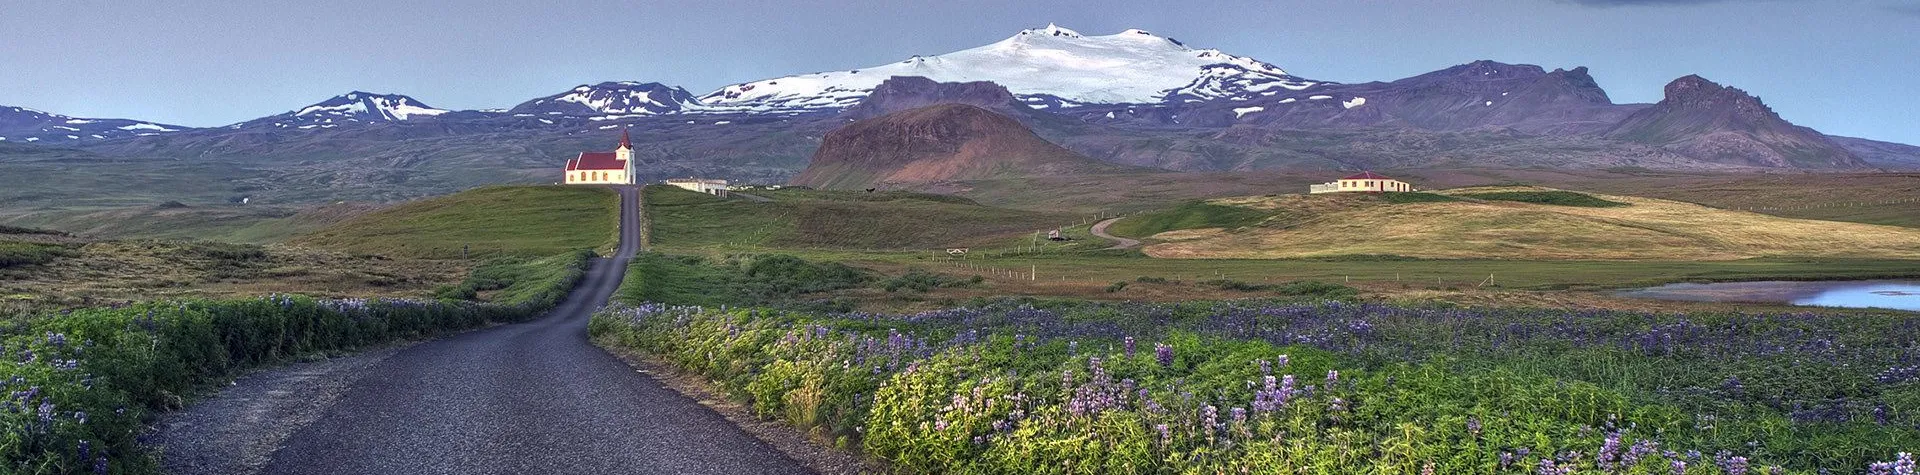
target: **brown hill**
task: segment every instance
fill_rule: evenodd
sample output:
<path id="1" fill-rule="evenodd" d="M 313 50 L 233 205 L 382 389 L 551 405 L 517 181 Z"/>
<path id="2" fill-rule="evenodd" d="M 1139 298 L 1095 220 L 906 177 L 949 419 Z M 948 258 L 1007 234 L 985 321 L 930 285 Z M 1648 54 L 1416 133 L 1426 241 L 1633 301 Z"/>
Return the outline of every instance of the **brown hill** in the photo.
<path id="1" fill-rule="evenodd" d="M 1720 85 L 1695 74 L 1677 79 L 1666 86 L 1664 99 L 1659 103 L 1630 115 L 1605 134 L 1609 138 L 1662 146 L 1693 158 L 1716 163 L 1768 167 L 1826 169 L 1855 169 L 1872 167 L 1828 137 L 1812 129 L 1789 123 L 1755 97 L 1740 89 Z"/>
<path id="2" fill-rule="evenodd" d="M 792 180 L 791 184 L 830 189 L 888 188 L 957 180 L 1107 173 L 1129 169 L 1090 159 L 1042 139 L 1015 120 L 980 107 L 963 104 L 938 104 L 853 122 L 828 133 L 806 169 Z"/>

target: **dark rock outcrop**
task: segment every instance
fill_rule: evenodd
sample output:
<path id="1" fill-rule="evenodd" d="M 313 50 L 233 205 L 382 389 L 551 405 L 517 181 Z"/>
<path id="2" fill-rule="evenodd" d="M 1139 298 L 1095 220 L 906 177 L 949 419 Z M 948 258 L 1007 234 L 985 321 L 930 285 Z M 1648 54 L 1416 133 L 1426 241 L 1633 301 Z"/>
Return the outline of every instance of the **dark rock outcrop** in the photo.
<path id="1" fill-rule="evenodd" d="M 1627 117 L 1603 134 L 1608 138 L 1661 146 L 1707 162 L 1766 167 L 1828 169 L 1871 168 L 1868 164 L 1828 137 L 1812 129 L 1788 123 L 1756 97 L 1740 89 L 1723 86 L 1696 75 L 1688 75 L 1667 84 L 1663 101 Z"/>
<path id="2" fill-rule="evenodd" d="M 1117 171 L 1125 168 L 1096 161 L 1046 141 L 1011 118 L 974 105 L 948 103 L 907 110 L 847 124 L 828 133 L 806 169 L 790 182 L 797 185 L 836 189 L 854 189 L 931 183 L 959 180 L 1031 176 L 1089 174 Z"/>

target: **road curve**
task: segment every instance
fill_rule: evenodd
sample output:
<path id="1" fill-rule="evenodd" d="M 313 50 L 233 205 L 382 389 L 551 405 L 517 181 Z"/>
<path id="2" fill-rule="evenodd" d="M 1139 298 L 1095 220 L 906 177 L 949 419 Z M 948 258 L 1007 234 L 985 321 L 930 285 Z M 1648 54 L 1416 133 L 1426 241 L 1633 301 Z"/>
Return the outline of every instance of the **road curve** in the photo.
<path id="1" fill-rule="evenodd" d="M 1133 239 L 1114 236 L 1106 232 L 1109 226 L 1121 219 L 1116 217 L 1107 219 L 1099 222 L 1092 226 L 1090 230 L 1091 234 L 1108 240 L 1115 241 L 1114 245 L 1106 249 L 1112 250 L 1119 249 L 1129 249 L 1140 245 L 1141 241 Z"/>
<path id="2" fill-rule="evenodd" d="M 597 474 L 634 473 L 713 474 L 810 473 L 772 447 L 747 434 L 711 410 L 671 390 L 587 341 L 586 323 L 592 312 L 606 303 L 619 284 L 627 262 L 640 248 L 637 189 L 621 188 L 621 242 L 613 258 L 596 259 L 586 277 L 564 302 L 542 319 L 466 333 L 409 347 L 367 368 L 318 419 L 291 435 L 266 465 L 264 474 Z"/>

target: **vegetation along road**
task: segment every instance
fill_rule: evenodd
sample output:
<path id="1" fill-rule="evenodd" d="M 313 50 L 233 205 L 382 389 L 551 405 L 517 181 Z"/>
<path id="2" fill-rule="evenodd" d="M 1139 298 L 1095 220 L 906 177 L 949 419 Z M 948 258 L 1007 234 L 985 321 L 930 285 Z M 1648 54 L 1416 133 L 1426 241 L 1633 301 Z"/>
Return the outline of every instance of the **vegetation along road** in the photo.
<path id="1" fill-rule="evenodd" d="M 607 302 L 640 245 L 636 190 L 623 188 L 620 243 L 613 258 L 598 260 L 567 300 L 542 319 L 466 333 L 401 349 L 377 362 L 352 368 L 356 374 L 338 388 L 283 387 L 291 392 L 318 393 L 338 391 L 337 400 L 305 426 L 291 432 L 267 460 L 221 464 L 242 474 L 259 463 L 266 473 L 807 473 L 790 459 L 728 422 L 720 415 L 666 387 L 587 341 L 586 324 L 591 313 Z M 247 415 L 273 411 L 242 409 L 235 414 L 199 418 L 271 425 Z M 235 410 L 216 399 L 197 405 L 214 410 Z M 244 378 L 241 387 L 256 379 L 270 385 L 276 378 Z"/>

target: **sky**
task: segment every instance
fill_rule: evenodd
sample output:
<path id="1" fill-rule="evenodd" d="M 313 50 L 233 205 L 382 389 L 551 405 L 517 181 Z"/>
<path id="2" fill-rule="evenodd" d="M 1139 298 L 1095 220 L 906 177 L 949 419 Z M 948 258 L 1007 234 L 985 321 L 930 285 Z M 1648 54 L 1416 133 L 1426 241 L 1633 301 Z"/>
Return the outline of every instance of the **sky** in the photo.
<path id="1" fill-rule="evenodd" d="M 792 74 L 859 68 L 984 45 L 1051 22 L 1094 36 L 1139 27 L 1199 48 L 1212 48 L 1272 63 L 1300 77 L 1341 82 L 1392 80 L 1481 59 L 1565 68 L 1585 65 L 1616 102 L 1656 102 L 1666 82 L 1691 73 L 1756 94 L 1788 120 L 1830 133 L 1920 145 L 1920 0 L 1194 0 L 1170 2 L 1010 0 L 753 1 L 477 0 L 436 2 L 379 0 L 0 0 L 0 103 L 81 117 L 129 118 L 192 126 L 218 126 L 288 111 L 354 90 L 404 94 L 445 109 L 504 108 L 581 84 L 617 80 L 667 83 L 701 95 L 725 85 Z"/>

